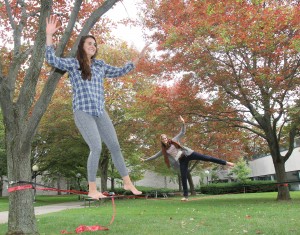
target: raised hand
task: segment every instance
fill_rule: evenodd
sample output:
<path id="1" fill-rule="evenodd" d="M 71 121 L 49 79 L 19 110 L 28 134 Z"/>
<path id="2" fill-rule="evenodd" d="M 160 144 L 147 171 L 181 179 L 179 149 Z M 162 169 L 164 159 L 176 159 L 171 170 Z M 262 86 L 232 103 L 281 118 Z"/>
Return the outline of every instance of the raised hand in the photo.
<path id="1" fill-rule="evenodd" d="M 147 50 L 150 44 L 151 43 L 147 43 L 141 51 L 138 56 L 139 57 L 136 57 L 133 61 L 134 64 L 136 65 L 139 61 L 140 59 L 144 57 L 145 53 Z"/>
<path id="2" fill-rule="evenodd" d="M 180 114 L 179 118 L 182 123 L 185 123 L 185 121 Z"/>
<path id="3" fill-rule="evenodd" d="M 145 57 L 144 56 L 146 51 L 150 45 L 151 43 L 148 42 L 144 47 L 141 52 L 140 51 L 139 58 Z"/>
<path id="4" fill-rule="evenodd" d="M 61 26 L 62 25 L 58 24 L 60 22 L 58 17 L 56 15 L 52 15 L 46 19 L 46 33 L 47 35 L 51 35 L 52 36 Z"/>

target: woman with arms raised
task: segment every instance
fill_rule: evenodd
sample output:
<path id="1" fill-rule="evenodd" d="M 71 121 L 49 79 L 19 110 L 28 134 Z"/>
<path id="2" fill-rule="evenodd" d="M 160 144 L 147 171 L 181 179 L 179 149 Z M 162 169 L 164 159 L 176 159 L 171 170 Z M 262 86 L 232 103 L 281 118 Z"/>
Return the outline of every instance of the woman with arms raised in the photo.
<path id="1" fill-rule="evenodd" d="M 111 153 L 113 162 L 122 177 L 125 190 L 129 190 L 136 195 L 140 195 L 142 192 L 136 189 L 132 183 L 127 170 L 117 137 L 115 129 L 110 118 L 105 110 L 103 80 L 105 78 L 114 78 L 122 76 L 133 70 L 138 61 L 144 55 L 147 45 L 136 59 L 119 68 L 107 64 L 102 60 L 95 59 L 97 52 L 97 45 L 95 37 L 91 35 L 83 36 L 79 43 L 76 58 L 64 58 L 56 57 L 52 41 L 53 34 L 59 29 L 57 16 L 51 16 L 47 19 L 46 26 L 46 59 L 49 64 L 58 69 L 68 72 L 73 92 L 73 108 L 75 123 L 81 134 L 89 147 L 90 151 L 87 163 L 88 182 L 89 188 L 88 196 L 94 199 L 104 198 L 106 196 L 97 190 L 96 181 L 96 175 L 98 168 L 99 160 L 102 148 L 102 140 L 106 145 Z"/>
<path id="2" fill-rule="evenodd" d="M 180 170 L 183 189 L 183 196 L 182 201 L 188 201 L 188 188 L 187 183 L 188 165 L 189 161 L 194 160 L 199 160 L 212 162 L 223 165 L 227 165 L 233 168 L 234 163 L 229 162 L 216 158 L 209 156 L 204 155 L 197 152 L 187 147 L 180 144 L 180 140 L 184 135 L 186 131 L 185 120 L 180 116 L 180 119 L 182 123 L 182 127 L 180 133 L 173 138 L 172 139 L 168 138 L 166 134 L 161 134 L 160 138 L 161 144 L 161 150 L 151 157 L 145 159 L 141 159 L 142 162 L 153 160 L 161 156 L 164 156 L 165 162 L 168 167 L 172 166 L 175 170 L 179 168 Z"/>

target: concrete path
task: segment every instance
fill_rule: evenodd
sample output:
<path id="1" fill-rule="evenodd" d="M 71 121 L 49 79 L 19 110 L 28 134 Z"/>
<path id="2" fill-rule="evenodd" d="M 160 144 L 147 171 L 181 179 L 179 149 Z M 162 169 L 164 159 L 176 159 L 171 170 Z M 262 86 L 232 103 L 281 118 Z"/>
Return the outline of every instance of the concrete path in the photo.
<path id="1" fill-rule="evenodd" d="M 34 209 L 35 211 L 35 215 L 47 214 L 48 213 L 56 212 L 68 209 L 80 208 L 84 208 L 84 202 L 80 201 L 76 202 L 71 202 L 55 204 L 44 206 L 35 207 Z M 8 221 L 8 211 L 3 211 L 5 212 L 0 212 L 0 224 L 7 223 Z"/>

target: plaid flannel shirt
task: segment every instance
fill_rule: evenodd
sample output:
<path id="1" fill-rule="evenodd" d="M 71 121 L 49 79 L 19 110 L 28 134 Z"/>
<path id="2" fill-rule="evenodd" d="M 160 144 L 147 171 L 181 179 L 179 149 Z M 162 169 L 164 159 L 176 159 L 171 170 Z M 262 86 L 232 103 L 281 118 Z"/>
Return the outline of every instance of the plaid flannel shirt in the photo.
<path id="1" fill-rule="evenodd" d="M 104 97 L 103 78 L 114 78 L 119 77 L 126 74 L 135 68 L 132 62 L 127 63 L 124 67 L 114 67 L 107 64 L 106 65 L 104 61 L 100 60 L 93 59 L 91 67 L 92 79 L 90 80 L 83 80 L 79 68 L 79 61 L 75 58 L 62 58 L 55 56 L 55 51 L 53 46 L 46 46 L 46 59 L 48 63 L 52 66 L 64 71 L 68 72 L 73 91 L 73 111 L 80 110 L 85 112 L 94 116 L 100 116 L 104 109 L 104 104 L 105 102 Z"/>

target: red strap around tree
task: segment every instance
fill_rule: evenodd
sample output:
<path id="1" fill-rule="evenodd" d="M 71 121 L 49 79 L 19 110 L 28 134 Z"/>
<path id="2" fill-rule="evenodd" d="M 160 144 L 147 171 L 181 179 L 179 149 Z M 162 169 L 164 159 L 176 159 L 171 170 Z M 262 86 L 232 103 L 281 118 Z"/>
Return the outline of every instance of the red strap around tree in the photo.
<path id="1" fill-rule="evenodd" d="M 74 190 L 63 190 L 55 188 L 41 187 L 35 187 L 31 184 L 26 184 L 22 185 L 10 187 L 9 186 L 8 191 L 9 193 L 21 190 L 31 189 L 35 188 L 36 190 L 49 191 L 67 192 L 75 194 L 87 194 L 87 192 L 80 191 Z M 88 231 L 92 232 L 95 231 L 100 231 L 109 230 L 108 228 L 103 226 L 97 225 L 88 226 L 86 225 L 80 225 L 75 229 L 75 233 L 80 233 Z M 113 210 L 113 214 L 111 220 L 109 224 L 110 226 L 113 222 L 115 217 L 116 211 L 114 200 L 114 196 L 110 197 L 109 193 L 105 192 L 103 194 L 109 198 L 111 198 L 112 202 Z M 62 229 L 61 234 L 74 234 L 74 232 L 69 232 L 65 230 L 63 230 Z"/>
<path id="2" fill-rule="evenodd" d="M 32 189 L 34 187 L 30 184 L 25 184 L 27 185 L 22 185 L 11 187 L 8 188 L 8 192 L 10 193 L 16 191 L 28 189 Z"/>

